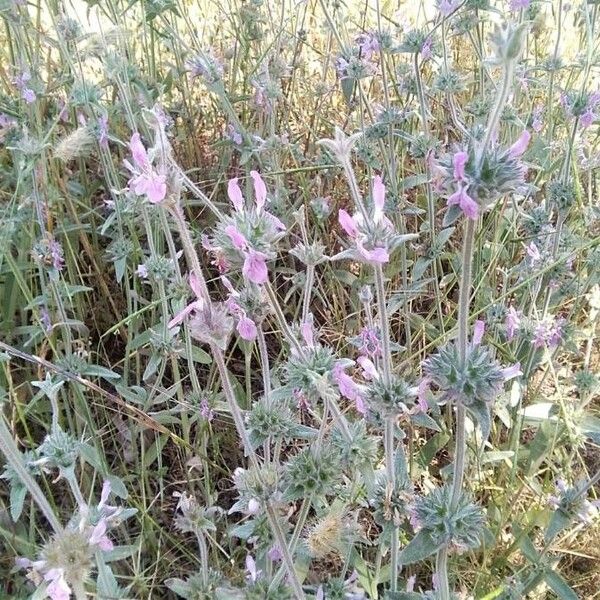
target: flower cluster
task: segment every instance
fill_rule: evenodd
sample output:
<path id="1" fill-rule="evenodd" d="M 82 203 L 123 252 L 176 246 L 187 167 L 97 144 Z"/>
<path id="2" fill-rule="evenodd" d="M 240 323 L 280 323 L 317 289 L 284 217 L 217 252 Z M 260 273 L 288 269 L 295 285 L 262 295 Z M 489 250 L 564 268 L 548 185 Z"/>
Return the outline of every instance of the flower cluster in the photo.
<path id="1" fill-rule="evenodd" d="M 217 225 L 212 236 L 204 239 L 204 247 L 214 255 L 214 262 L 222 274 L 234 270 L 240 270 L 247 281 L 257 285 L 265 284 L 268 280 L 267 260 L 275 257 L 274 246 L 284 235 L 286 227 L 277 217 L 266 210 L 267 196 L 266 185 L 257 171 L 250 171 L 253 180 L 255 201 L 254 206 L 250 207 L 246 203 L 236 177 L 230 180 L 228 186 L 228 196 L 235 210 L 233 214 L 222 218 Z"/>
<path id="2" fill-rule="evenodd" d="M 515 192 L 523 185 L 525 169 L 520 158 L 527 148 L 531 135 L 525 130 L 513 145 L 507 149 L 495 147 L 485 151 L 482 157 L 478 159 L 476 145 L 439 159 L 435 164 L 436 176 L 436 190 L 447 198 L 447 206 L 458 208 L 452 212 L 456 217 L 462 211 L 469 219 L 477 219 L 481 212 L 489 209 L 498 198 L 507 193 Z"/>
<path id="3" fill-rule="evenodd" d="M 462 493 L 453 507 L 451 501 L 451 489 L 448 485 L 435 489 L 427 495 L 418 497 L 411 507 L 411 521 L 416 530 L 427 532 L 436 546 L 448 546 L 460 552 L 466 550 L 476 548 L 481 544 L 485 519 L 483 511 L 470 500 L 466 493 Z"/>

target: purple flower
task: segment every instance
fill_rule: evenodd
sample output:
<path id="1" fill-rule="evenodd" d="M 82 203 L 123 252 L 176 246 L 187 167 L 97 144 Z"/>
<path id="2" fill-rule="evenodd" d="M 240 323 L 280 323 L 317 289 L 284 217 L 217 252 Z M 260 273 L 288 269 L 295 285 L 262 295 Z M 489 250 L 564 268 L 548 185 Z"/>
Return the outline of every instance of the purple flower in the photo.
<path id="1" fill-rule="evenodd" d="M 544 348 L 542 347 L 554 348 L 559 345 L 562 340 L 564 332 L 563 329 L 564 323 L 564 319 L 556 319 L 553 317 L 549 317 L 537 324 L 534 330 L 533 344 L 535 348 Z"/>
<path id="2" fill-rule="evenodd" d="M 424 42 L 421 48 L 421 53 L 423 61 L 428 60 L 432 55 L 432 49 L 433 39 L 430 35 Z"/>
<path id="3" fill-rule="evenodd" d="M 373 178 L 373 186 L 372 193 L 374 205 L 373 221 L 377 224 L 382 221 L 385 199 L 386 189 L 382 181 L 382 177 L 378 175 Z"/>
<path id="4" fill-rule="evenodd" d="M 34 91 L 29 88 L 25 88 L 21 90 L 21 96 L 24 101 L 28 104 L 30 104 L 34 103 L 36 99 L 36 95 Z"/>
<path id="5" fill-rule="evenodd" d="M 24 71 L 13 80 L 13 83 L 17 89 L 21 92 L 21 98 L 28 104 L 35 102 L 36 98 L 36 93 L 27 85 L 31 79 L 30 72 Z"/>
<path id="6" fill-rule="evenodd" d="M 427 400 L 427 392 L 429 391 L 429 387 L 431 383 L 431 379 L 428 377 L 424 377 L 420 382 L 417 389 L 417 402 L 421 412 L 426 412 L 429 408 Z"/>
<path id="7" fill-rule="evenodd" d="M 374 358 L 382 356 L 382 348 L 377 329 L 375 328 L 364 327 L 361 331 L 358 337 L 358 341 L 360 345 L 358 349 L 362 355 L 369 356 Z"/>
<path id="8" fill-rule="evenodd" d="M 457 9 L 461 2 L 461 0 L 441 0 L 438 7 L 440 12 L 442 16 L 447 17 L 453 13 Z"/>
<path id="9" fill-rule="evenodd" d="M 477 220 L 479 213 L 479 207 L 476 201 L 468 195 L 468 194 L 461 184 L 459 184 L 457 191 L 448 197 L 447 202 L 447 206 L 458 205 L 465 215 L 472 220 Z"/>
<path id="10" fill-rule="evenodd" d="M 209 404 L 208 399 L 204 396 L 200 402 L 200 413 L 203 418 L 210 422 L 213 418 L 213 412 Z"/>
<path id="11" fill-rule="evenodd" d="M 521 9 L 526 9 L 529 7 L 531 0 L 509 0 L 509 7 L 511 11 L 517 11 Z"/>
<path id="12" fill-rule="evenodd" d="M 53 268 L 58 271 L 62 271 L 65 263 L 64 259 L 64 255 L 62 245 L 56 240 L 51 240 L 49 243 L 49 249 L 52 260 Z"/>
<path id="13" fill-rule="evenodd" d="M 148 279 L 149 275 L 148 270 L 145 264 L 139 264 L 135 272 L 135 273 L 139 278 L 144 279 Z"/>
<path id="14" fill-rule="evenodd" d="M 267 257 L 264 253 L 251 249 L 245 253 L 245 258 L 242 270 L 243 275 L 250 281 L 258 285 L 266 283 L 268 280 L 268 272 L 266 262 Z"/>
<path id="15" fill-rule="evenodd" d="M 281 561 L 283 557 L 283 555 L 279 546 L 275 545 L 270 548 L 270 549 L 267 554 L 268 557 L 271 561 L 276 562 Z"/>
<path id="16" fill-rule="evenodd" d="M 541 255 L 535 243 L 532 241 L 526 248 L 526 252 L 528 256 L 531 260 L 532 266 L 536 263 L 541 260 Z"/>
<path id="17" fill-rule="evenodd" d="M 468 152 L 461 151 L 454 154 L 453 159 L 453 174 L 454 178 L 458 181 L 465 181 L 465 167 L 468 161 L 469 157 Z"/>
<path id="18" fill-rule="evenodd" d="M 239 146 L 243 144 L 243 139 L 241 135 L 235 128 L 232 124 L 228 124 L 227 131 L 227 137 L 235 144 Z"/>
<path id="19" fill-rule="evenodd" d="M 314 347 L 314 336 L 313 317 L 311 313 L 308 319 L 300 324 L 300 329 L 301 335 L 308 347 Z"/>
<path id="20" fill-rule="evenodd" d="M 534 108 L 533 114 L 532 127 L 535 132 L 538 133 L 542 130 L 543 126 L 543 115 L 544 107 L 541 105 L 539 105 Z"/>

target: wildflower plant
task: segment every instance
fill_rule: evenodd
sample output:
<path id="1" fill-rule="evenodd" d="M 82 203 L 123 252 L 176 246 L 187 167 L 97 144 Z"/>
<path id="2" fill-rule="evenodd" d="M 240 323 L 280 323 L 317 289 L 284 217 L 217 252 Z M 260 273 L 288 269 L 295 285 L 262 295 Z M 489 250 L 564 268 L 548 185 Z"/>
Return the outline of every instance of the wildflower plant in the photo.
<path id="1" fill-rule="evenodd" d="M 398 10 L 377 2 L 366 13 L 354 2 L 275 3 L 105 2 L 81 12 L 44 0 L 38 3 L 5 2 L 0 8 L 5 76 L 0 82 L 0 501 L 3 571 L 0 598 L 143 598 L 315 600 L 523 598 L 550 592 L 560 598 L 591 597 L 598 588 L 592 569 L 562 559 L 567 554 L 584 561 L 598 525 L 598 472 L 593 450 L 600 443 L 598 353 L 600 211 L 597 203 L 600 99 L 595 51 L 600 15 L 594 2 L 546 3 L 535 0 L 479 0 L 402 3 Z"/>

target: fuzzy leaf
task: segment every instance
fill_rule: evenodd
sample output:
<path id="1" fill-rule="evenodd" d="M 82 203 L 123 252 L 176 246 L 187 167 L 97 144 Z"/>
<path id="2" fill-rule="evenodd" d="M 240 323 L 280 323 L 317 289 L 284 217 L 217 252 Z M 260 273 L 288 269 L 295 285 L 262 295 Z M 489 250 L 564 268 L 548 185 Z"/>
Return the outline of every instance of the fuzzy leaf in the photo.
<path id="1" fill-rule="evenodd" d="M 491 429 L 492 420 L 491 411 L 489 404 L 482 402 L 477 402 L 467 407 L 469 413 L 477 423 L 482 433 L 482 438 L 484 442 L 488 439 Z"/>
<path id="2" fill-rule="evenodd" d="M 558 533 L 568 526 L 573 519 L 564 511 L 560 508 L 559 508 L 553 512 L 544 536 L 545 541 L 549 541 L 555 538 Z"/>
<path id="3" fill-rule="evenodd" d="M 403 550 L 401 551 L 399 561 L 404 565 L 412 564 L 420 561 L 434 554 L 443 544 L 435 544 L 430 535 L 426 530 L 420 530 L 417 534 Z"/>
<path id="4" fill-rule="evenodd" d="M 25 499 L 27 495 L 27 489 L 25 486 L 18 483 L 12 483 L 10 491 L 10 513 L 12 518 L 14 522 L 17 522 L 22 512 L 24 504 Z"/>
<path id="5" fill-rule="evenodd" d="M 575 592 L 559 574 L 554 571 L 547 570 L 544 575 L 544 579 L 547 584 L 556 594 L 561 600 L 578 600 L 579 596 Z"/>
<path id="6" fill-rule="evenodd" d="M 583 418 L 579 425 L 580 430 L 589 438 L 595 443 L 600 444 L 600 419 L 592 415 L 586 414 Z"/>

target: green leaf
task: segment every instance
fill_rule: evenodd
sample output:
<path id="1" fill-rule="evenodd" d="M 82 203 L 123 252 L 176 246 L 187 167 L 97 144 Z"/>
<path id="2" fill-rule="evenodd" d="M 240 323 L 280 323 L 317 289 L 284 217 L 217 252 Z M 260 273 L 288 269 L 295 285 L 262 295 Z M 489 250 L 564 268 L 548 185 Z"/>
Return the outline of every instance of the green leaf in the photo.
<path id="1" fill-rule="evenodd" d="M 191 357 L 193 361 L 202 364 L 212 364 L 212 357 L 205 351 L 201 348 L 197 346 L 192 346 Z M 187 358 L 187 352 L 183 352 L 183 356 Z"/>
<path id="2" fill-rule="evenodd" d="M 441 430 L 435 420 L 426 413 L 418 413 L 411 416 L 410 419 L 411 423 L 414 425 L 427 428 L 435 431 L 440 432 Z"/>
<path id="3" fill-rule="evenodd" d="M 592 415 L 585 414 L 579 424 L 579 427 L 582 432 L 595 443 L 600 444 L 600 419 Z"/>
<path id="4" fill-rule="evenodd" d="M 27 488 L 19 483 L 12 483 L 10 491 L 10 513 L 12 518 L 14 522 L 17 522 L 22 512 L 24 504 L 25 499 L 27 495 Z"/>
<path id="5" fill-rule="evenodd" d="M 374 600 L 377 600 L 378 596 L 378 591 L 377 589 L 379 581 L 376 577 L 376 572 L 371 570 L 363 558 L 355 550 L 351 553 L 353 558 L 352 563 L 354 568 L 358 576 L 358 580 L 362 588 L 367 592 L 368 596 Z"/>
<path id="6" fill-rule="evenodd" d="M 451 225 L 461 217 L 462 211 L 458 205 L 452 205 L 447 208 L 443 221 L 443 227 L 447 227 Z"/>
<path id="7" fill-rule="evenodd" d="M 544 579 L 547 584 L 556 594 L 561 600 L 579 600 L 579 596 L 575 592 L 559 574 L 554 571 L 547 570 L 544 575 Z"/>
<path id="8" fill-rule="evenodd" d="M 467 407 L 469 413 L 477 423 L 481 431 L 483 442 L 485 442 L 488 438 L 491 430 L 492 418 L 490 405 L 484 402 L 475 402 L 475 403 Z"/>
<path id="9" fill-rule="evenodd" d="M 425 469 L 429 465 L 437 452 L 446 446 L 450 439 L 450 435 L 446 432 L 440 432 L 432 437 L 421 449 L 419 453 L 418 461 L 422 469 Z"/>
<path id="10" fill-rule="evenodd" d="M 143 457 L 143 464 L 144 468 L 150 467 L 157 459 L 168 439 L 168 436 L 159 436 L 156 440 L 150 447 Z"/>
<path id="11" fill-rule="evenodd" d="M 98 377 L 110 380 L 116 379 L 120 379 L 121 375 L 107 368 L 94 364 L 90 364 L 85 367 L 82 374 L 92 377 Z"/>
<path id="12" fill-rule="evenodd" d="M 388 591 L 385 596 L 383 600 L 421 600 L 422 595 L 416 592 L 394 592 Z"/>
<path id="13" fill-rule="evenodd" d="M 437 550 L 441 548 L 442 544 L 435 544 L 430 535 L 426 530 L 422 529 L 401 552 L 399 560 L 404 565 L 412 564 L 420 561 L 434 554 Z"/>
<path id="14" fill-rule="evenodd" d="M 544 536 L 545 541 L 548 542 L 555 538 L 559 533 L 571 523 L 572 519 L 567 513 L 560 508 L 556 509 L 552 515 Z"/>

